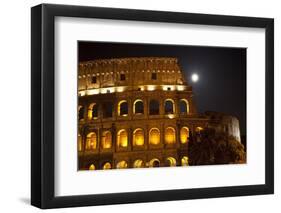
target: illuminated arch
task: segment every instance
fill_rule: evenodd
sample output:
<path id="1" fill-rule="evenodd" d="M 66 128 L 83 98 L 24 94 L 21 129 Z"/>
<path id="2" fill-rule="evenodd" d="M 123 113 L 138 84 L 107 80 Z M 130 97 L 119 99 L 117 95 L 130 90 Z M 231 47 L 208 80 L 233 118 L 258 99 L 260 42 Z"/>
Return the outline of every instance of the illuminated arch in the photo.
<path id="1" fill-rule="evenodd" d="M 95 170 L 96 169 L 94 164 L 92 164 L 89 166 L 89 170 Z"/>
<path id="2" fill-rule="evenodd" d="M 110 131 L 104 131 L 102 134 L 102 148 L 104 149 L 108 149 L 112 147 L 112 135 Z"/>
<path id="3" fill-rule="evenodd" d="M 78 118 L 79 120 L 83 120 L 84 118 L 84 107 L 81 105 L 79 105 L 78 108 Z"/>
<path id="4" fill-rule="evenodd" d="M 149 163 L 149 167 L 160 167 L 160 160 L 156 158 L 154 158 L 150 160 Z"/>
<path id="5" fill-rule="evenodd" d="M 138 128 L 134 130 L 133 135 L 133 145 L 136 146 L 143 146 L 144 144 L 144 133 L 143 129 L 139 128 Z"/>
<path id="6" fill-rule="evenodd" d="M 164 110 L 165 114 L 173 114 L 175 113 L 175 109 L 174 102 L 172 99 L 166 99 L 164 103 Z"/>
<path id="7" fill-rule="evenodd" d="M 93 119 L 97 119 L 98 117 L 98 105 L 95 103 L 93 103 L 89 105 L 88 110 L 88 118 L 89 120 Z"/>
<path id="8" fill-rule="evenodd" d="M 165 143 L 168 144 L 174 144 L 176 141 L 176 136 L 175 129 L 172 127 L 167 127 L 165 130 Z"/>
<path id="9" fill-rule="evenodd" d="M 78 151 L 82 151 L 82 138 L 80 134 L 78 134 Z"/>
<path id="10" fill-rule="evenodd" d="M 111 163 L 107 162 L 103 165 L 103 170 L 107 170 L 112 168 Z"/>
<path id="11" fill-rule="evenodd" d="M 134 161 L 133 166 L 135 168 L 143 168 L 144 166 L 144 161 L 140 159 L 138 159 Z"/>
<path id="12" fill-rule="evenodd" d="M 123 169 L 128 168 L 128 166 L 127 162 L 123 160 L 124 161 L 119 161 L 116 166 L 117 169 Z"/>
<path id="13" fill-rule="evenodd" d="M 136 114 L 143 114 L 144 112 L 144 104 L 142 100 L 140 99 L 136 99 L 138 100 L 135 100 L 133 109 L 133 113 Z"/>
<path id="14" fill-rule="evenodd" d="M 94 132 L 92 132 L 88 134 L 86 140 L 86 150 L 95 150 L 97 147 L 97 134 Z"/>
<path id="15" fill-rule="evenodd" d="M 151 130 L 150 128 L 149 135 L 149 143 L 153 145 L 157 145 L 160 144 L 160 130 L 157 128 L 152 128 Z"/>
<path id="16" fill-rule="evenodd" d="M 172 157 L 168 157 L 167 160 L 167 165 L 171 167 L 176 166 L 176 159 Z"/>
<path id="17" fill-rule="evenodd" d="M 183 144 L 187 143 L 189 140 L 189 128 L 187 127 L 182 127 L 180 131 L 180 142 Z"/>
<path id="18" fill-rule="evenodd" d="M 197 127 L 196 127 L 195 131 L 196 133 L 200 133 L 203 129 L 203 128 L 199 126 Z"/>
<path id="19" fill-rule="evenodd" d="M 119 102 L 118 105 L 118 115 L 121 116 L 127 116 L 128 114 L 128 102 L 125 100 L 123 100 Z"/>
<path id="20" fill-rule="evenodd" d="M 158 115 L 159 113 L 159 102 L 156 100 L 150 100 L 149 105 L 149 114 L 152 115 Z"/>
<path id="21" fill-rule="evenodd" d="M 188 160 L 189 160 L 187 156 L 183 156 L 185 157 L 182 157 L 181 161 L 181 165 L 184 166 L 188 166 Z"/>
<path id="22" fill-rule="evenodd" d="M 189 112 L 189 104 L 188 100 L 184 99 L 181 99 L 179 103 L 180 113 L 183 114 L 188 114 Z"/>
<path id="23" fill-rule="evenodd" d="M 121 131 L 120 129 L 117 135 L 117 146 L 120 147 L 127 147 L 128 145 L 128 135 L 126 130 L 125 129 L 121 129 Z"/>

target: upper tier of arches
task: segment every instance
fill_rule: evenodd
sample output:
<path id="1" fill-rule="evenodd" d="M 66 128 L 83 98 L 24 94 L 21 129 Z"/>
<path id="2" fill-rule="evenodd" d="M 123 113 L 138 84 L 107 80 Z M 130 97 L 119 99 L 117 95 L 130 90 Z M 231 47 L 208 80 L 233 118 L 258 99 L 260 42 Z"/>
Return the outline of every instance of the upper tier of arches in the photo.
<path id="1" fill-rule="evenodd" d="M 130 114 L 135 116 L 148 115 L 150 116 L 161 115 L 161 114 L 166 115 L 170 118 L 172 118 L 177 114 L 182 115 L 186 115 L 190 114 L 190 105 L 188 100 L 183 98 L 176 101 L 171 98 L 165 99 L 164 101 L 160 101 L 157 99 L 152 98 L 148 102 L 140 98 L 138 98 L 132 102 L 126 99 L 119 100 L 116 105 L 112 102 L 108 101 L 102 104 L 97 102 L 91 103 L 85 106 L 81 105 L 78 106 L 78 117 L 79 121 L 82 120 L 95 120 L 101 118 L 112 118 L 115 114 L 119 117 L 126 117 Z"/>

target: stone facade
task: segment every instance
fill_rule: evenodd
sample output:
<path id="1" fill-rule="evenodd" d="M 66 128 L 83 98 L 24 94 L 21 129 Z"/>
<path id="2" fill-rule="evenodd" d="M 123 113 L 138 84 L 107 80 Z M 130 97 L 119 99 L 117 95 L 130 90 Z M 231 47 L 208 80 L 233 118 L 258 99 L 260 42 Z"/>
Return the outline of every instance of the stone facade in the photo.
<path id="1" fill-rule="evenodd" d="M 210 121 L 208 126 L 211 127 L 213 127 L 218 132 L 223 132 L 230 136 L 234 137 L 235 139 L 236 140 L 241 143 L 240 128 L 239 124 L 239 120 L 236 117 L 224 114 L 225 113 L 214 112 L 208 111 L 204 114 L 209 117 Z"/>
<path id="2" fill-rule="evenodd" d="M 78 96 L 78 121 L 78 163 L 79 170 L 96 169 L 129 168 L 188 165 L 188 157 L 187 153 L 189 136 L 209 125 L 210 121 L 210 116 L 198 114 L 193 99 L 192 87 L 187 82 L 176 58 L 150 57 L 141 58 L 124 58 L 96 60 L 79 63 Z"/>

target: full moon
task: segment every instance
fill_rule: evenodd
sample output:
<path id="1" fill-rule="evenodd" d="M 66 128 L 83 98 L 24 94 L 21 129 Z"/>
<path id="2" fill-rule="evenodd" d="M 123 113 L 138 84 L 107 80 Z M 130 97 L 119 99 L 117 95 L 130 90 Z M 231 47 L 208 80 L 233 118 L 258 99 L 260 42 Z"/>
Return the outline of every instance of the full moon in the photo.
<path id="1" fill-rule="evenodd" d="M 192 73 L 191 79 L 193 82 L 197 82 L 199 79 L 199 78 L 198 74 L 194 73 L 193 75 Z"/>

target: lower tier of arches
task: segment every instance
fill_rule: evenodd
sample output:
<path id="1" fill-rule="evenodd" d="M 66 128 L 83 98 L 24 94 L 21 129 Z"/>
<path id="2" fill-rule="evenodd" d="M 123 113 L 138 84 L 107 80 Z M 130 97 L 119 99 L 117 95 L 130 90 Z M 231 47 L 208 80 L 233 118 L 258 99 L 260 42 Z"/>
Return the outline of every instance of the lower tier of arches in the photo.
<path id="1" fill-rule="evenodd" d="M 170 153 L 165 153 L 165 154 L 157 152 L 153 153 L 147 153 L 132 155 L 132 153 L 123 153 L 119 155 L 103 155 L 79 156 L 79 166 L 78 170 L 101 170 L 116 169 L 139 168 L 167 167 L 184 166 L 188 166 L 188 158 L 186 149 L 183 153 L 179 154 L 173 151 Z"/>

